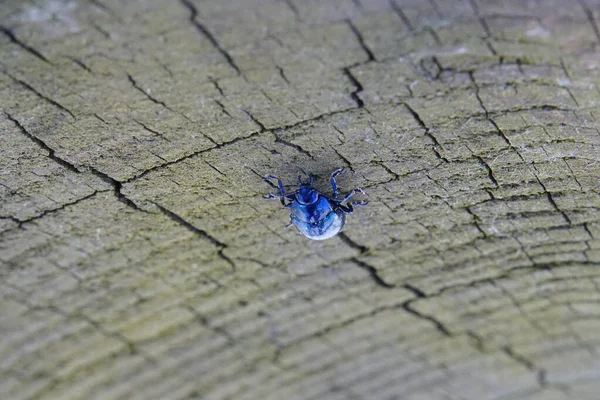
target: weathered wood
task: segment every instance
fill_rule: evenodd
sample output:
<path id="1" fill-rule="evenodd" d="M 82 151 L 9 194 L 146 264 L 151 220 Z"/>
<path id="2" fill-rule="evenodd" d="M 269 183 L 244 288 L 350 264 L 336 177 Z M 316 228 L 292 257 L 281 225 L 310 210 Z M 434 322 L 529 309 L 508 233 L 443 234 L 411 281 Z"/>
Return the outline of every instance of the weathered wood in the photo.
<path id="1" fill-rule="evenodd" d="M 589 0 L 492 1 L 488 0 L 225 0 L 41 1 L 4 1 L 0 6 L 0 396 L 7 399 L 419 399 L 436 400 L 597 399 L 600 388 L 600 196 L 600 87 L 600 2 Z M 313 172 L 319 188 L 326 191 L 328 173 L 342 165 L 350 170 L 338 180 L 343 190 L 358 185 L 367 191 L 370 204 L 349 217 L 344 233 L 326 242 L 311 242 L 285 226 L 290 216 L 278 204 L 260 198 L 272 189 L 259 177 L 275 172 L 291 185 L 300 171 Z"/>

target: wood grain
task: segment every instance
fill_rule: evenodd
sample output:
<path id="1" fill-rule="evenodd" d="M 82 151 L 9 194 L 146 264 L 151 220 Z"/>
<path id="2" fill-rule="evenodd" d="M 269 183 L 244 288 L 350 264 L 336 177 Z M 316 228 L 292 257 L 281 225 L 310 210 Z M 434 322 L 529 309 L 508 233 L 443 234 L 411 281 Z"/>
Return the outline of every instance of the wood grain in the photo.
<path id="1" fill-rule="evenodd" d="M 0 397 L 11 399 L 243 399 L 596 400 L 600 389 L 600 189 L 600 104 L 599 1 L 397 0 L 143 0 L 5 1 L 0 5 Z M 299 172 L 313 173 L 318 188 L 328 192 L 328 175 L 339 166 L 348 169 L 337 181 L 342 191 L 362 186 L 370 203 L 350 216 L 343 234 L 324 242 L 310 242 L 286 225 L 290 215 L 277 203 L 262 199 L 272 188 L 259 177 L 276 172 L 291 190 Z"/>

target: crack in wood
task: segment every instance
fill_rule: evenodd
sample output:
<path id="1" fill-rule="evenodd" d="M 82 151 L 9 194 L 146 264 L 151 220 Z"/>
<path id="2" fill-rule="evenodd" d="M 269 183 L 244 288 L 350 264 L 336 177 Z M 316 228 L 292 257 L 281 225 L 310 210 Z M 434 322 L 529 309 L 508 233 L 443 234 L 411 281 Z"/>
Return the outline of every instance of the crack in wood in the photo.
<path id="1" fill-rule="evenodd" d="M 284 70 L 281 66 L 277 65 L 275 67 L 278 71 L 280 76 L 284 81 L 286 84 L 291 85 L 291 83 L 287 77 Z"/>
<path id="2" fill-rule="evenodd" d="M 367 45 L 361 33 L 358 29 L 353 23 L 350 19 L 346 19 L 346 22 L 353 33 L 357 39 L 361 47 L 366 54 L 367 56 L 367 62 L 371 62 L 376 61 L 375 56 Z"/>
<path id="3" fill-rule="evenodd" d="M 394 12 L 400 19 L 405 25 L 410 32 L 411 30 L 411 32 L 415 30 L 413 26 L 408 18 L 396 1 L 397 0 L 389 0 L 389 5 L 390 3 L 391 8 Z"/>
<path id="4" fill-rule="evenodd" d="M 356 104 L 358 109 L 362 108 L 364 107 L 364 103 L 362 99 L 361 99 L 359 95 L 363 90 L 363 88 L 359 81 L 355 78 L 353 74 L 351 73 L 350 68 L 344 68 L 343 71 L 350 81 L 355 87 L 355 90 L 350 93 L 352 99 L 353 99 Z"/>
<path id="5" fill-rule="evenodd" d="M 380 276 L 376 268 L 370 265 L 365 262 L 354 257 L 350 260 L 362 269 L 366 270 L 371 278 L 377 285 L 386 289 L 391 289 L 395 287 L 395 286 L 384 281 Z"/>
<path id="6" fill-rule="evenodd" d="M 594 18 L 594 15 L 591 10 L 588 6 L 585 0 L 578 0 L 578 2 L 580 6 L 583 10 L 591 28 L 594 33 L 595 36 L 598 43 L 600 43 L 600 32 L 598 28 L 598 26 Z"/>
<path id="7" fill-rule="evenodd" d="M 14 82 L 18 83 L 38 97 L 49 103 L 62 111 L 63 111 L 70 115 L 74 119 L 76 119 L 74 114 L 68 109 L 56 101 L 49 97 L 44 95 L 37 90 L 26 82 L 15 77 L 5 71 L 4 73 L 11 78 Z"/>
<path id="8" fill-rule="evenodd" d="M 453 335 L 447 327 L 440 321 L 434 317 L 420 312 L 413 307 L 412 304 L 415 300 L 409 300 L 401 305 L 401 308 L 409 314 L 413 315 L 419 319 L 427 321 L 431 323 L 435 328 L 438 332 L 447 337 L 452 337 Z"/>
<path id="9" fill-rule="evenodd" d="M 425 132 L 425 136 L 429 138 L 432 142 L 432 150 L 436 158 L 446 163 L 449 163 L 449 160 L 445 157 L 441 155 L 437 148 L 442 148 L 441 144 L 440 144 L 435 136 L 431 133 L 430 128 L 426 126 L 426 125 L 417 112 L 408 104 L 403 102 L 401 105 L 403 105 Z"/>
<path id="10" fill-rule="evenodd" d="M 30 223 L 49 215 L 62 211 L 69 207 L 80 203 L 88 199 L 95 197 L 99 193 L 105 192 L 100 190 L 98 190 L 79 198 L 73 201 L 63 203 L 58 207 L 52 209 L 48 209 L 44 210 L 39 214 L 35 216 L 25 219 L 20 219 L 16 217 L 10 216 L 8 218 L 17 223 L 19 228 L 23 226 L 22 225 Z M 4 234 L 0 231 L 0 237 Z M 1 219 L 6 217 L 0 217 Z"/>
<path id="11" fill-rule="evenodd" d="M 274 133 L 272 133 L 275 139 L 275 143 L 280 143 L 286 146 L 294 149 L 303 154 L 312 160 L 316 159 L 315 158 L 311 153 L 303 148 L 299 145 L 285 140 L 278 135 Z"/>
<path id="12" fill-rule="evenodd" d="M 0 25 L 0 30 L 11 42 L 35 57 L 40 60 L 48 64 L 52 64 L 45 56 L 34 48 L 28 45 L 16 37 L 10 29 Z"/>
<path id="13" fill-rule="evenodd" d="M 233 68 L 239 76 L 241 74 L 240 68 L 236 64 L 231 56 L 219 43 L 211 32 L 201 23 L 197 20 L 198 14 L 198 10 L 192 2 L 188 0 L 180 0 L 181 4 L 190 12 L 189 20 L 191 23 L 213 46 L 225 59 L 229 66 Z"/>
<path id="14" fill-rule="evenodd" d="M 242 377 L 241 382 L 271 378 L 275 390 L 266 387 L 264 390 L 274 390 L 268 394 L 276 398 L 283 397 L 276 387 L 282 382 L 272 373 L 286 367 L 291 389 L 297 382 L 304 385 L 312 379 L 328 379 L 332 370 L 347 365 L 354 375 L 349 385 L 338 384 L 336 375 L 334 381 L 319 381 L 306 396 L 325 398 L 334 397 L 334 388 L 349 387 L 347 392 L 335 392 L 335 397 L 361 397 L 362 394 L 353 393 L 354 387 L 362 388 L 362 382 L 369 380 L 369 393 L 376 397 L 387 390 L 386 394 L 392 394 L 392 381 L 406 378 L 406 386 L 400 381 L 408 397 L 413 380 L 428 386 L 419 395 L 434 387 L 441 380 L 430 384 L 424 374 L 442 371 L 444 380 L 455 377 L 455 367 L 450 360 L 460 358 L 458 374 L 467 371 L 469 374 L 474 370 L 462 370 L 462 361 L 481 361 L 485 357 L 506 362 L 499 367 L 513 369 L 524 376 L 534 375 L 533 385 L 527 381 L 533 394 L 536 379 L 540 387 L 556 387 L 555 377 L 560 375 L 562 366 L 551 365 L 547 371 L 539 368 L 546 365 L 542 356 L 528 348 L 520 348 L 521 339 L 528 339 L 528 324 L 523 325 L 521 314 L 510 323 L 519 340 L 512 342 L 512 337 L 505 341 L 490 333 L 489 326 L 479 329 L 470 323 L 489 324 L 486 318 L 488 310 L 475 309 L 477 316 L 463 321 L 462 310 L 448 309 L 446 303 L 451 298 L 472 300 L 473 307 L 485 291 L 480 285 L 498 284 L 499 287 L 509 278 L 511 281 L 531 281 L 531 293 L 542 294 L 545 299 L 551 299 L 555 292 L 558 297 L 572 293 L 585 297 L 587 290 L 553 289 L 567 279 L 588 279 L 598 289 L 596 252 L 597 221 L 595 200 L 588 199 L 597 195 L 598 189 L 594 184 L 596 138 L 594 130 L 583 131 L 597 122 L 591 105 L 600 92 L 582 86 L 581 63 L 573 57 L 571 51 L 586 55 L 591 47 L 576 47 L 580 45 L 574 38 L 566 51 L 562 46 L 562 38 L 551 37 L 558 40 L 555 52 L 550 52 L 554 47 L 540 48 L 545 58 L 547 55 L 561 60 L 558 62 L 537 62 L 537 58 L 511 54 L 513 46 L 532 45 L 528 38 L 516 39 L 492 37 L 490 30 L 493 15 L 481 15 L 476 0 L 470 2 L 473 13 L 470 12 L 467 4 L 466 17 L 475 21 L 475 29 L 455 21 L 456 14 L 445 17 L 434 0 L 425 1 L 417 7 L 399 0 L 390 0 L 382 14 L 389 13 L 397 25 L 404 23 L 410 32 L 404 37 L 415 50 L 409 49 L 401 60 L 409 59 L 414 69 L 407 72 L 408 77 L 416 73 L 418 79 L 435 90 L 422 95 L 421 87 L 398 82 L 399 90 L 408 87 L 411 98 L 409 104 L 398 103 L 405 95 L 394 97 L 394 100 L 377 99 L 373 94 L 379 91 L 377 76 L 372 74 L 386 72 L 378 70 L 399 60 L 394 51 L 405 44 L 376 35 L 382 30 L 376 19 L 371 24 L 363 23 L 380 11 L 373 11 L 373 5 L 358 0 L 344 3 L 348 10 L 339 8 L 331 19 L 321 20 L 316 25 L 311 25 L 315 9 L 297 0 L 281 0 L 273 9 L 281 11 L 287 20 L 272 22 L 265 21 L 264 25 L 248 26 L 252 33 L 238 42 L 232 41 L 239 32 L 233 28 L 227 38 L 229 43 L 236 43 L 231 55 L 218 40 L 224 22 L 223 15 L 228 16 L 240 9 L 223 10 L 215 13 L 219 6 L 192 0 L 181 0 L 182 6 L 177 9 L 178 24 L 183 21 L 193 46 L 193 40 L 206 40 L 207 57 L 215 57 L 191 72 L 198 75 L 198 82 L 208 79 L 214 85 L 214 89 L 208 88 L 207 106 L 219 119 L 219 106 L 224 116 L 233 116 L 232 126 L 222 128 L 229 131 L 224 137 L 236 136 L 235 140 L 213 142 L 210 148 L 196 151 L 176 145 L 178 140 L 169 145 L 159 141 L 144 142 L 148 146 L 159 145 L 145 150 L 165 159 L 160 165 L 145 169 L 149 165 L 139 161 L 135 166 L 137 175 L 121 183 L 104 172 L 95 161 L 90 161 L 94 168 L 89 168 L 66 160 L 76 154 L 75 160 L 96 160 L 96 158 L 86 158 L 76 152 L 89 145 L 89 148 L 103 145 L 99 136 L 86 132 L 86 140 L 81 147 L 69 148 L 71 143 L 60 130 L 60 123 L 64 123 L 63 113 L 74 115 L 61 104 L 41 93 L 59 93 L 70 97 L 77 96 L 81 87 L 75 85 L 72 91 L 65 90 L 67 82 L 57 79 L 56 92 L 53 86 L 39 86 L 40 93 L 34 86 L 24 87 L 37 96 L 25 96 L 27 93 L 18 89 L 23 83 L 13 79 L 17 84 L 8 88 L 23 95 L 35 107 L 47 103 L 59 109 L 44 106 L 43 109 L 52 109 L 50 118 L 59 118 L 56 126 L 44 122 L 41 125 L 48 133 L 38 129 L 37 124 L 30 134 L 13 116 L 17 116 L 29 128 L 31 121 L 24 118 L 36 118 L 35 112 L 21 112 L 28 105 L 14 103 L 6 107 L 7 117 L 25 136 L 17 139 L 27 141 L 26 137 L 42 150 L 44 163 L 49 163 L 44 157 L 49 156 L 52 168 L 57 168 L 52 162 L 78 175 L 76 179 L 95 179 L 92 174 L 110 184 L 118 200 L 139 211 L 144 211 L 138 204 L 143 204 L 155 195 L 151 186 L 177 182 L 180 174 L 188 175 L 202 186 L 228 195 L 224 209 L 244 200 L 251 211 L 248 214 L 241 213 L 223 230 L 219 230 L 218 236 L 235 238 L 230 247 L 210 234 L 197 228 L 191 222 L 155 203 L 158 211 L 153 214 L 167 221 L 169 218 L 175 223 L 175 230 L 182 231 L 182 227 L 194 233 L 200 242 L 205 240 L 214 246 L 207 270 L 197 271 L 183 260 L 179 262 L 176 238 L 147 239 L 152 251 L 138 260 L 133 246 L 122 252 L 119 247 L 116 254 L 134 266 L 127 271 L 108 270 L 93 279 L 86 275 L 78 275 L 74 268 L 59 265 L 54 260 L 64 255 L 62 248 L 55 249 L 51 243 L 22 248 L 26 250 L 8 261 L 0 260 L 1 280 L 4 291 L 19 291 L 19 295 L 41 298 L 41 301 L 60 302 L 73 299 L 89 301 L 85 305 L 92 304 L 92 313 L 96 310 L 94 302 L 115 295 L 100 312 L 106 312 L 108 319 L 119 315 L 111 307 L 122 305 L 115 288 L 135 291 L 140 300 L 132 306 L 146 312 L 145 305 L 166 301 L 178 301 L 177 307 L 193 312 L 201 309 L 193 316 L 202 326 L 213 332 L 198 327 L 194 320 L 153 341 L 128 342 L 127 338 L 114 337 L 128 346 L 112 356 L 118 363 L 149 345 L 155 355 L 156 371 L 165 371 L 165 382 L 176 382 L 171 380 L 174 371 L 204 369 L 206 372 L 206 382 L 192 383 L 189 389 L 182 384 L 182 397 L 209 397 L 225 387 L 228 392 L 222 396 L 260 398 L 250 385 L 237 387 L 228 384 Z M 222 164 L 211 162 L 232 153 L 232 150 L 245 152 L 249 147 L 265 154 L 271 167 L 285 157 L 271 147 L 281 149 L 280 145 L 293 148 L 293 159 L 313 164 L 320 159 L 318 152 L 328 152 L 332 158 L 353 167 L 372 183 L 373 196 L 379 196 L 380 206 L 372 214 L 376 224 L 371 223 L 361 229 L 372 229 L 374 235 L 384 235 L 367 246 L 356 242 L 342 232 L 339 242 L 304 244 L 275 233 L 266 222 L 261 207 L 252 203 L 255 200 L 242 193 L 230 195 L 223 187 L 229 180 L 236 180 L 216 167 Z M 278 90 L 293 94 L 294 100 L 302 103 L 316 98 L 306 94 L 303 72 L 289 55 L 277 52 L 271 61 L 263 53 L 245 54 L 245 44 L 255 44 L 254 32 L 259 32 L 261 40 L 276 48 L 276 42 L 289 51 L 284 45 L 294 41 L 280 40 L 281 35 L 294 35 L 301 42 L 305 32 L 317 25 L 327 28 L 330 24 L 348 25 L 355 39 L 348 37 L 348 29 L 344 30 L 343 40 L 350 44 L 352 54 L 338 54 L 338 50 L 318 56 L 318 62 L 335 78 L 324 77 L 323 87 L 328 91 L 330 82 L 337 92 L 327 110 L 345 108 L 300 121 L 291 118 L 286 110 L 307 112 L 295 104 L 287 103 L 287 98 L 281 104 Z M 50 396 L 60 392 L 75 380 L 102 377 L 105 362 L 86 365 L 84 360 L 83 367 L 66 365 L 67 375 L 60 359 L 58 364 L 45 363 L 52 361 L 54 347 L 48 351 L 43 344 L 32 354 L 19 354 L 19 364 L 37 362 L 38 355 L 48 368 L 57 368 L 30 375 L 20 370 L 14 375 L 25 386 L 48 378 L 51 384 L 43 388 Z M 55 51 L 51 40 L 44 41 L 44 53 L 70 59 L 74 66 L 63 59 L 68 70 L 73 71 L 93 90 L 93 84 L 123 77 L 122 72 L 114 77 L 102 74 L 103 65 L 90 61 L 89 66 L 82 61 L 93 60 L 87 56 L 80 59 Z M 410 146 L 406 142 L 394 142 L 397 136 L 387 136 L 383 128 L 377 137 L 380 140 L 374 158 L 362 155 L 363 148 L 359 131 L 362 121 L 377 120 L 377 123 L 392 127 L 395 135 L 399 129 L 409 131 L 416 141 Z M 268 88 L 261 84 L 252 85 L 251 92 L 245 92 L 229 81 L 221 88 L 219 82 L 225 83 L 228 78 L 218 81 L 216 78 L 205 77 L 213 73 L 220 74 L 219 67 L 232 76 L 233 70 L 242 75 L 239 67 L 247 67 L 250 61 L 257 61 L 257 68 L 248 67 L 254 78 L 263 72 L 258 69 L 265 67 L 270 79 Z M 130 74 L 128 80 L 152 102 L 140 101 L 139 108 L 132 110 L 145 125 L 137 121 L 144 130 L 156 135 L 161 133 L 152 128 L 152 117 L 163 118 L 167 113 L 153 106 L 158 104 L 168 109 L 159 95 L 150 96 Z M 76 109 L 79 120 L 73 127 L 85 130 L 85 117 L 100 131 L 113 130 L 124 121 L 114 109 L 95 107 L 80 117 L 79 110 L 85 113 L 86 107 Z M 45 54 L 8 35 L 22 31 L 20 26 L 4 36 L 16 46 L 8 47 L 45 68 L 43 73 L 54 78 L 58 65 L 50 68 L 36 61 L 44 61 Z M 0 217 L 1 229 L 14 229 L 14 223 L 26 223 L 71 206 L 111 189 L 97 190 L 88 197 L 60 204 L 61 206 L 31 219 L 22 220 L 13 217 Z M 411 375 L 401 375 L 403 369 L 385 368 L 377 370 L 377 362 L 383 359 L 376 355 L 379 350 L 394 362 L 409 360 L 412 365 L 423 366 L 423 373 L 420 370 L 410 371 Z M 525 131 L 535 127 L 554 126 L 562 135 L 552 137 L 553 132 L 549 132 L 546 139 L 521 145 Z M 60 277 L 69 272 L 76 281 L 76 290 L 69 287 L 63 289 L 61 281 L 53 281 L 53 275 L 43 276 L 45 263 L 39 261 L 47 255 L 50 272 L 52 265 L 60 270 Z M 291 261 L 308 255 L 319 260 L 315 262 L 307 257 L 306 261 L 312 267 L 318 264 L 314 275 L 293 275 L 286 268 Z M 87 26 L 95 39 L 116 47 L 120 40 L 117 34 L 100 27 L 93 20 Z M 18 204 L 29 189 L 27 181 L 23 187 L 0 183 L 0 186 L 9 204 Z M 511 292 L 502 293 L 502 311 L 509 311 L 514 315 L 515 310 L 526 309 L 528 298 L 511 296 Z M 502 89 L 508 79 L 518 98 L 505 101 L 506 106 L 502 106 L 502 99 L 491 98 L 495 89 Z M 570 299 L 543 308 L 540 319 L 554 307 L 567 307 L 579 323 L 588 317 L 578 313 Z M 273 102 L 265 106 L 241 102 L 238 98 L 261 93 L 270 96 Z M 268 167 L 260 159 L 230 166 L 243 171 L 245 168 L 260 176 L 257 171 Z M 90 0 L 88 6 L 103 19 L 107 13 L 113 19 L 120 12 L 104 9 L 98 0 Z M 86 233 L 91 239 L 93 232 L 86 231 L 90 226 L 79 226 L 74 236 L 64 236 L 75 245 L 86 239 Z M 167 240 L 176 264 L 155 256 L 164 248 L 156 245 L 160 241 Z M 122 194 L 123 184 L 147 177 L 148 179 L 126 188 L 135 193 L 135 199 L 143 199 L 144 203 L 135 202 Z M 584 1 L 579 1 L 598 41 L 600 41 L 593 14 Z M 215 262 L 235 267 L 234 261 L 246 260 L 247 263 L 239 264 L 235 274 L 211 268 Z M 474 123 L 472 131 L 450 137 L 453 132 L 447 132 L 467 121 Z M 223 361 L 232 368 L 219 376 L 209 376 L 213 372 L 210 367 Z M 493 231 L 495 218 L 516 228 L 507 233 Z M 466 28 L 461 34 L 473 33 L 467 42 L 450 34 L 447 29 Z M 428 101 L 457 102 L 457 107 L 454 104 L 444 104 L 434 112 L 428 110 Z M 513 391 L 512 382 L 506 383 L 507 397 L 516 398 L 526 391 Z M 179 51 L 172 41 L 168 45 L 156 44 L 156 49 L 168 49 L 170 56 Z M 149 68 L 142 76 L 149 72 L 160 72 L 160 77 L 167 77 L 153 62 L 152 66 L 136 65 L 137 68 Z M 97 386 L 100 397 L 113 388 L 113 381 Z M 78 333 L 64 339 L 61 337 L 52 342 L 57 343 L 58 354 L 62 346 L 72 338 L 78 339 Z M 258 290 L 249 296 L 244 290 L 237 290 L 252 281 Z M 208 344 L 209 351 L 194 353 L 206 344 L 205 334 L 210 339 L 217 339 L 217 344 Z M 171 77 L 170 84 L 178 85 L 177 79 L 182 77 L 182 69 L 174 74 L 165 69 Z M 180 166 L 163 174 L 147 175 L 172 165 L 183 162 Z M 390 327 L 391 334 L 381 331 L 377 315 L 385 311 L 397 310 L 381 315 L 382 326 Z M 326 352 L 316 354 L 311 341 L 314 340 L 325 346 Z M 453 46 L 463 44 L 469 47 L 466 53 L 453 54 Z M 136 12 L 134 24 L 147 16 L 132 4 L 131 9 Z M 392 106 L 404 104 L 415 122 Z M 576 345 L 587 351 L 593 348 L 585 340 L 576 339 Z M 490 66 L 507 66 L 508 73 L 513 74 L 506 78 L 503 71 L 497 73 Z M 539 89 L 559 93 L 556 96 L 536 97 Z M 273 242 L 263 243 L 262 238 L 247 238 L 257 231 Z M 186 170 L 189 166 L 200 166 L 207 176 Z M 216 289 L 207 294 L 202 288 L 206 279 Z M 475 76 L 499 78 L 491 82 L 475 82 Z M 337 147 L 336 133 L 328 130 L 331 125 L 341 134 L 338 137 L 344 151 Z M 181 303 L 180 299 L 194 299 L 194 310 Z M 149 392 L 141 392 L 142 397 L 154 389 L 154 382 L 143 380 Z M 324 268 L 334 262 L 344 267 L 350 265 L 350 272 L 341 268 Z M 35 179 L 44 179 L 43 171 L 35 170 L 30 173 Z M 298 299 L 308 299 L 309 308 L 298 307 Z M 3 61 L 11 66 L 9 70 L 21 70 L 17 62 Z M 163 54 L 147 55 L 165 68 L 160 61 Z M 10 237 L 33 231 L 30 227 L 10 234 Z M 131 38 L 134 46 L 123 48 L 123 51 L 137 51 L 134 35 Z M 326 43 L 338 43 L 333 29 Z M 166 119 L 161 120 L 161 131 L 172 127 Z M 139 227 L 133 223 L 128 233 L 135 237 Z M 102 157 L 116 150 L 107 146 L 102 148 Z M 391 54 L 389 57 L 376 60 L 373 51 L 377 49 L 376 54 Z M 566 78 L 570 80 L 569 89 L 557 84 Z M 199 14 L 200 8 L 209 12 L 211 21 Z M 119 206 L 119 216 L 134 214 Z M 448 396 L 460 397 L 454 387 L 448 390 Z M 98 264 L 83 264 L 95 267 L 109 258 L 98 257 Z M 505 265 L 503 256 L 519 261 Z M 341 379 L 350 376 L 345 369 L 339 370 Z M 509 14 L 513 20 L 520 23 L 518 12 Z M 275 336 L 269 324 L 280 324 Z M 259 4 L 254 15 L 262 23 Z M 138 219 L 155 220 L 148 215 L 136 215 Z M 340 246 L 350 257 L 335 253 Z M 304 41 L 297 48 L 299 52 L 308 48 Z M 364 302 L 361 306 L 367 309 L 355 309 L 354 302 Z M 146 366 L 142 366 L 140 376 L 148 376 Z M 329 392 L 316 394 L 321 384 Z M 464 64 L 471 65 L 467 71 L 455 66 Z M 26 291 L 13 284 L 22 280 Z M 244 143 L 220 153 L 223 147 Z M 52 289 L 61 295 L 45 297 Z M 192 342 L 178 342 L 181 337 L 192 338 Z M 186 115 L 178 114 L 202 128 L 201 123 L 192 121 Z M 353 363 L 367 366 L 364 370 L 354 368 Z M 174 130 L 168 134 L 171 139 L 181 132 Z M 510 161 L 493 159 L 506 154 Z M 257 248 L 248 249 L 244 244 L 246 240 Z M 387 283 L 382 277 L 392 277 L 394 284 Z M 586 24 L 572 32 L 585 32 Z M 27 312 L 15 318 L 32 318 Z M 378 271 L 374 265 L 385 265 L 385 270 Z M 256 317 L 266 315 L 271 319 L 268 322 Z M 181 367 L 177 362 L 177 356 L 185 360 Z M 214 179 L 216 183 L 205 183 L 204 178 Z M 458 102 L 471 108 L 464 110 L 458 106 Z M 539 154 L 525 153 L 527 150 L 539 150 Z M 310 149 L 296 143 L 311 143 Z M 184 191 L 186 183 L 182 180 L 178 183 Z M 470 74 L 471 86 L 463 74 Z M 535 220 L 549 221 L 549 227 Z M 474 356 L 470 347 L 482 353 Z M 136 131 L 123 133 L 123 135 L 134 136 Z M 351 64 L 366 57 L 367 62 Z M 482 28 L 486 36 L 479 42 Z M 524 161 L 539 156 L 534 163 Z M 361 268 L 366 273 L 357 273 L 354 268 Z M 554 277 L 547 280 L 538 277 L 548 275 Z M 470 375 L 469 379 L 479 379 L 477 374 Z M 432 147 L 436 160 L 428 153 Z M 531 88 L 520 86 L 524 80 Z M 446 105 L 452 112 L 444 115 Z M 94 33 L 94 27 L 106 37 Z M 525 176 L 533 168 L 537 173 Z M 405 325 L 417 325 L 415 331 Z M 193 352 L 184 347 L 193 344 Z M 247 257 L 237 257 L 248 250 Z M 250 120 L 256 125 L 247 129 Z M 160 308 L 149 312 L 158 315 Z M 276 113 L 284 109 L 285 117 Z M 184 161 L 196 157 L 189 165 Z M 374 377 L 378 370 L 386 373 Z M 560 26 L 569 31 L 568 23 Z M 208 29 L 214 26 L 216 36 Z M 477 179 L 470 180 L 474 170 Z M 486 369 L 484 373 L 495 373 L 496 371 Z M 549 290 L 543 283 L 553 284 Z M 36 87 L 41 80 L 32 80 Z M 64 159 L 57 152 L 69 155 Z M 248 135 L 243 129 L 255 131 Z M 205 158 L 204 153 L 216 151 Z M 49 218 L 48 223 L 55 223 L 54 218 Z M 553 355 L 555 348 L 546 350 Z M 286 25 L 279 31 L 281 21 Z M 71 284 L 72 277 L 64 276 Z M 553 122 L 555 115 L 561 122 Z M 487 179 L 480 172 L 487 171 Z M 250 311 L 259 304 L 258 311 Z M 283 5 L 284 2 L 292 10 L 291 12 Z M 536 21 L 547 21 L 537 16 Z M 323 257 L 321 252 L 327 252 L 328 257 Z M 242 356 L 237 366 L 238 353 Z M 519 28 L 527 29 L 525 22 Z M 476 40 L 476 49 L 470 46 Z M 238 111 L 246 112 L 248 119 Z M 54 142 L 60 144 L 54 151 Z M 354 87 L 349 88 L 346 78 Z M 56 215 L 59 223 L 62 214 Z M 75 226 L 78 221 L 68 221 Z M 191 237 L 183 230 L 185 238 Z M 107 329 L 101 325 L 96 330 Z M 125 368 L 125 373 L 135 373 Z M 160 18 L 157 12 L 152 18 Z M 364 68 L 352 68 L 363 64 Z M 358 275 L 360 283 L 354 283 Z M 175 109 L 182 105 L 172 104 Z M 222 206 L 216 202 L 215 209 Z M 79 38 L 75 33 L 70 38 Z M 345 138 L 342 130 L 348 131 Z M 528 223 L 522 228 L 519 223 Z M 396 296 L 405 296 L 399 301 Z M 431 26 L 423 25 L 433 21 Z M 52 194 L 44 193 L 50 199 Z M 144 279 L 134 277 L 140 274 Z M 567 166 L 558 165 L 563 161 Z M 584 41 L 589 46 L 589 38 Z M 154 198 L 158 204 L 162 200 Z M 94 258 L 97 253 L 89 253 Z M 403 301 L 401 304 L 388 304 Z M 477 141 L 477 145 L 468 146 Z M 424 203 L 420 203 L 422 194 Z"/>
<path id="15" fill-rule="evenodd" d="M 55 150 L 51 148 L 48 144 L 36 136 L 32 134 L 15 118 L 10 114 L 8 112 L 4 112 L 5 116 L 18 128 L 20 132 L 28 138 L 42 149 L 48 152 L 48 157 L 57 163 L 71 172 L 78 174 L 80 173 L 80 170 L 73 164 L 60 157 L 57 156 Z"/>
<path id="16" fill-rule="evenodd" d="M 469 3 L 472 9 L 473 13 L 478 20 L 481 26 L 485 33 L 486 37 L 491 37 L 492 35 L 488 24 L 484 17 L 481 14 L 478 6 L 475 0 L 468 0 Z"/>
<path id="17" fill-rule="evenodd" d="M 175 112 L 162 101 L 161 101 L 150 95 L 148 91 L 139 86 L 136 80 L 129 73 L 125 74 L 127 75 L 129 81 L 135 89 L 144 95 L 147 99 L 156 104 L 160 105 L 166 109 L 172 112 Z"/>
<path id="18" fill-rule="evenodd" d="M 130 199 L 124 195 L 121 191 L 123 183 L 111 177 L 107 174 L 95 168 L 89 166 L 87 167 L 90 171 L 90 172 L 112 186 L 113 188 L 113 192 L 118 201 L 135 210 L 147 213 L 147 211 L 141 208 Z"/>
<path id="19" fill-rule="evenodd" d="M 166 162 L 145 170 L 142 172 L 130 178 L 122 183 L 129 183 L 139 179 L 157 170 L 167 167 L 198 156 L 204 153 L 229 146 L 239 142 L 245 140 L 258 136 L 260 132 L 255 132 L 247 136 L 240 137 L 233 139 L 229 141 L 218 144 L 216 146 L 206 149 L 202 150 L 186 155 L 174 160 Z"/>
<path id="20" fill-rule="evenodd" d="M 161 205 L 153 201 L 150 202 L 157 207 L 160 212 L 168 217 L 175 222 L 204 239 L 208 241 L 218 248 L 217 253 L 219 257 L 225 261 L 231 266 L 232 270 L 236 269 L 235 263 L 227 256 L 223 252 L 228 246 L 211 235 L 206 231 L 197 227 L 180 216 L 174 212 L 169 210 Z"/>

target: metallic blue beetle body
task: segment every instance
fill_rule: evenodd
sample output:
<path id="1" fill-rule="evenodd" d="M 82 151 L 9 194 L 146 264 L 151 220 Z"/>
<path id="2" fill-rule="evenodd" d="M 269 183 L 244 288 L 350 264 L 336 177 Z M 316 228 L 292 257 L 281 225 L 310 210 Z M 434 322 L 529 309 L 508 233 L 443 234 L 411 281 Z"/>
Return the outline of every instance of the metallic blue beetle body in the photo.
<path id="1" fill-rule="evenodd" d="M 310 174 L 308 182 L 303 182 L 299 175 L 298 179 L 300 186 L 295 192 L 285 193 L 282 181 L 274 175 L 268 175 L 264 180 L 277 179 L 280 194 L 270 193 L 264 197 L 270 199 L 279 199 L 284 207 L 291 209 L 291 223 L 305 236 L 314 240 L 324 240 L 332 237 L 341 231 L 345 223 L 345 214 L 352 214 L 354 206 L 367 205 L 367 201 L 356 201 L 343 205 L 346 201 L 356 193 L 364 193 L 361 188 L 356 188 L 339 200 L 335 178 L 345 170 L 341 168 L 331 174 L 330 181 L 334 194 L 331 198 L 312 187 L 313 178 Z M 287 204 L 284 200 L 290 200 Z"/>

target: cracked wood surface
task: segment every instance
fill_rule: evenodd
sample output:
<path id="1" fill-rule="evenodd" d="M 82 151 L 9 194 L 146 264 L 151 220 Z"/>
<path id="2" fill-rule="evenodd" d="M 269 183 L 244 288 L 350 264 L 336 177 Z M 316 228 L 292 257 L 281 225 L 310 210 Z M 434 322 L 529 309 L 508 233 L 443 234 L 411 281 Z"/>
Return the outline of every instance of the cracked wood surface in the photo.
<path id="1" fill-rule="evenodd" d="M 600 1 L 526 0 L 271 0 L 7 1 L 0 5 L 0 389 L 6 399 L 286 399 L 533 400 L 596 399 L 600 386 L 600 188 L 600 97 Z M 370 204 L 349 217 L 345 232 L 326 242 L 311 242 L 285 226 L 290 216 L 278 204 L 260 198 L 271 189 L 260 177 L 274 172 L 291 184 L 300 170 L 314 173 L 319 188 L 326 190 L 328 174 L 342 165 L 350 170 L 338 179 L 342 190 L 358 185 L 367 191 Z"/>

